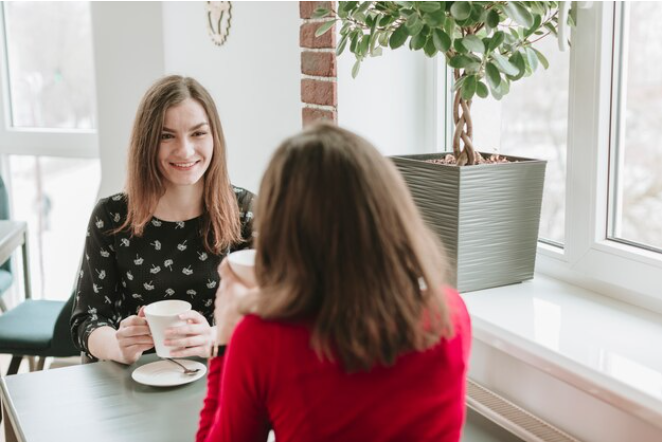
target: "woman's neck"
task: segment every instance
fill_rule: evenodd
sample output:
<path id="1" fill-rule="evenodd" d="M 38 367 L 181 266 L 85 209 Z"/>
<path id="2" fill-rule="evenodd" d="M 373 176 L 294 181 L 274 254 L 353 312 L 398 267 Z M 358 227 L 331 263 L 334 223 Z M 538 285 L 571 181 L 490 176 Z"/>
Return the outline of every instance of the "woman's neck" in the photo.
<path id="1" fill-rule="evenodd" d="M 169 185 L 166 189 L 166 191 L 159 201 L 153 215 L 158 218 L 165 221 L 182 221 L 192 219 L 200 216 L 203 212 L 203 195 L 204 185 L 202 179 L 194 185 L 186 186 L 177 186 Z"/>

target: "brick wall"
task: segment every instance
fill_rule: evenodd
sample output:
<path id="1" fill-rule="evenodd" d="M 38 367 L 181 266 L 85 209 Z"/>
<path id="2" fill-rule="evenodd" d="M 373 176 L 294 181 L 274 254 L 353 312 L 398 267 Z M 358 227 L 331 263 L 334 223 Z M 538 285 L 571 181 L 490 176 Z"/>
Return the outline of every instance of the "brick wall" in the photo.
<path id="1" fill-rule="evenodd" d="M 323 120 L 337 122 L 337 65 L 335 52 L 336 38 L 336 29 L 335 25 L 330 31 L 319 37 L 315 37 L 315 32 L 320 25 L 330 19 L 312 19 L 311 16 L 318 7 L 331 8 L 335 9 L 335 2 L 299 1 L 302 22 L 300 30 L 301 64 L 301 77 L 302 122 L 304 127 L 313 122 Z"/>

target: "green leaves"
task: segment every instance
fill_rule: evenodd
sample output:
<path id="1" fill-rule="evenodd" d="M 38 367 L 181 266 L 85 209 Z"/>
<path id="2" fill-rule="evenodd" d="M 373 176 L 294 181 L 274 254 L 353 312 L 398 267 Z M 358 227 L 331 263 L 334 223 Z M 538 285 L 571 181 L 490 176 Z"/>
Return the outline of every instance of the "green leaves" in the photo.
<path id="1" fill-rule="evenodd" d="M 476 93 L 479 97 L 484 98 L 488 97 L 489 93 L 487 86 L 483 83 L 479 81 L 476 86 Z"/>
<path id="2" fill-rule="evenodd" d="M 508 75 L 515 76 L 519 74 L 519 69 L 503 56 L 497 53 L 493 53 L 492 57 L 496 65 L 500 71 Z"/>
<path id="3" fill-rule="evenodd" d="M 389 41 L 389 45 L 391 49 L 396 49 L 403 45 L 409 37 L 409 33 L 404 25 L 402 25 L 397 29 L 395 30 L 391 36 Z"/>
<path id="4" fill-rule="evenodd" d="M 485 46 L 480 38 L 474 35 L 468 35 L 462 39 L 462 45 L 468 50 L 472 52 L 483 53 L 485 52 Z"/>
<path id="5" fill-rule="evenodd" d="M 485 68 L 486 70 L 486 76 L 489 84 L 492 89 L 498 88 L 501 82 L 501 78 L 499 70 L 493 62 L 487 63 Z"/>
<path id="6" fill-rule="evenodd" d="M 466 100 L 470 100 L 476 92 L 477 84 L 477 80 L 475 75 L 471 75 L 466 77 L 466 79 L 463 83 L 461 89 L 461 94 L 462 98 Z"/>
<path id="7" fill-rule="evenodd" d="M 470 17 L 471 11 L 471 3 L 464 1 L 458 1 L 453 3 L 451 7 L 451 16 L 457 20 L 465 20 Z"/>
<path id="8" fill-rule="evenodd" d="M 359 59 L 358 58 L 353 66 L 351 73 L 352 77 L 352 78 L 356 78 L 358 74 L 359 73 L 361 60 Z"/>
<path id="9" fill-rule="evenodd" d="M 496 31 L 490 40 L 488 46 L 488 52 L 491 52 L 502 45 L 505 39 L 505 34 L 501 31 Z"/>
<path id="10" fill-rule="evenodd" d="M 420 32 L 412 38 L 410 42 L 411 48 L 411 49 L 416 50 L 418 50 L 424 47 L 427 41 L 427 37 L 426 33 L 422 32 Z"/>
<path id="11" fill-rule="evenodd" d="M 330 30 L 333 26 L 334 25 L 336 20 L 332 20 L 322 23 L 317 29 L 314 36 L 318 37 L 324 34 Z"/>
<path id="12" fill-rule="evenodd" d="M 427 56 L 429 57 L 433 57 L 437 52 L 437 48 L 436 48 L 432 38 L 428 38 L 426 43 L 424 47 L 424 51 Z"/>
<path id="13" fill-rule="evenodd" d="M 311 17 L 315 19 L 323 18 L 327 16 L 332 12 L 328 9 L 324 8 L 317 8 L 314 12 Z"/>
<path id="14" fill-rule="evenodd" d="M 449 66 L 456 69 L 460 69 L 464 68 L 468 66 L 474 62 L 474 60 L 468 56 L 464 55 L 456 55 L 451 58 L 451 59 L 447 61 Z"/>
<path id="15" fill-rule="evenodd" d="M 527 7 L 522 4 L 522 2 L 516 2 L 508 1 L 503 7 L 506 14 L 511 19 L 527 28 L 531 28 L 534 22 L 532 14 L 529 11 Z"/>
<path id="16" fill-rule="evenodd" d="M 499 15 L 497 11 L 493 9 L 491 9 L 487 14 L 486 19 L 486 23 L 488 27 L 494 29 L 498 26 L 500 19 Z"/>
<path id="17" fill-rule="evenodd" d="M 415 36 L 420 33 L 424 26 L 424 23 L 416 15 L 412 15 L 407 22 L 406 25 L 407 30 L 411 36 Z"/>
<path id="18" fill-rule="evenodd" d="M 451 40 L 449 36 L 443 31 L 439 29 L 434 29 L 432 37 L 433 43 L 436 48 L 439 52 L 445 52 L 449 50 L 451 46 Z"/>
<path id="19" fill-rule="evenodd" d="M 549 62 L 541 52 L 534 48 L 530 48 L 533 50 L 541 64 L 543 65 L 544 69 L 548 69 L 549 67 Z"/>
<path id="20" fill-rule="evenodd" d="M 417 6 L 420 11 L 430 13 L 437 11 L 441 9 L 441 2 L 427 1 L 421 1 L 423 2 L 418 2 Z"/>
<path id="21" fill-rule="evenodd" d="M 314 11 L 313 18 L 321 19 L 316 32 L 317 37 L 332 30 L 335 22 L 339 23 L 339 38 L 336 51 L 339 55 L 347 48 L 357 58 L 352 70 L 352 76 L 357 76 L 362 62 L 369 56 L 380 56 L 384 47 L 395 50 L 407 44 L 410 49 L 423 51 L 429 58 L 441 53 L 445 55 L 449 68 L 456 69 L 460 76 L 453 88 L 464 98 L 495 96 L 498 100 L 509 92 L 511 82 L 534 73 L 540 64 L 547 69 L 549 62 L 533 45 L 550 30 L 555 31 L 558 24 L 558 2 L 537 1 L 533 2 L 516 1 L 494 2 L 456 1 L 452 2 L 430 1 L 402 2 L 384 1 L 341 2 L 337 3 L 336 18 L 332 9 L 320 8 Z"/>

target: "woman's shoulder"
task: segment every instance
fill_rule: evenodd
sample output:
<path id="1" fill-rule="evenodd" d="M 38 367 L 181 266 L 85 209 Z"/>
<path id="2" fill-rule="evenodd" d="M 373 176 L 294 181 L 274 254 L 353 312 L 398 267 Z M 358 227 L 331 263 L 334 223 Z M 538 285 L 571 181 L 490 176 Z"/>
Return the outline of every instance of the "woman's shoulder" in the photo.
<path id="1" fill-rule="evenodd" d="M 247 314 L 237 326 L 233 334 L 233 340 L 236 335 L 241 341 L 241 337 L 245 337 L 254 342 L 258 336 L 260 340 L 272 340 L 276 337 L 281 336 L 294 336 L 309 335 L 309 328 L 302 322 L 295 322 L 265 319 L 253 314 Z"/>
<path id="2" fill-rule="evenodd" d="M 232 185 L 233 192 L 234 192 L 238 202 L 239 206 L 242 210 L 252 207 L 253 200 L 255 199 L 255 195 L 251 192 L 244 188 Z"/>
<path id="3" fill-rule="evenodd" d="M 97 202 L 93 211 L 93 217 L 97 217 L 101 219 L 110 219 L 114 224 L 118 223 L 124 219 L 127 212 L 127 197 L 125 193 L 117 193 L 101 199 Z"/>

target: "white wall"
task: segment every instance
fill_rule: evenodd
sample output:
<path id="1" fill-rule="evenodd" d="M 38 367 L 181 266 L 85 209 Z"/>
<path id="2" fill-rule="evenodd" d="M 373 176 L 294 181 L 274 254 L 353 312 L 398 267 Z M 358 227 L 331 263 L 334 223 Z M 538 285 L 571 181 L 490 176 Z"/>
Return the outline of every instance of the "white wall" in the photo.
<path id="1" fill-rule="evenodd" d="M 126 174 L 126 155 L 131 127 L 140 98 L 149 85 L 164 73 L 161 6 L 161 2 L 91 2 L 92 25 L 94 42 L 95 72 L 97 95 L 97 119 L 99 147 L 102 175 L 98 197 L 104 197 L 123 190 Z"/>
<path id="2" fill-rule="evenodd" d="M 194 77 L 210 91 L 216 101 L 227 141 L 230 174 L 233 183 L 257 192 L 261 176 L 274 150 L 283 139 L 301 129 L 299 29 L 300 23 L 298 2 L 233 2 L 230 34 L 225 44 L 220 47 L 214 45 L 207 33 L 205 2 L 164 2 L 163 7 L 163 22 L 165 61 L 165 71 L 170 74 L 180 74 Z"/>
<path id="3" fill-rule="evenodd" d="M 443 124 L 442 118 L 437 118 L 434 105 L 434 98 L 429 93 L 434 77 L 434 61 L 428 58 L 420 51 L 415 52 L 403 47 L 395 51 L 385 51 L 381 57 L 368 58 L 363 61 L 357 78 L 352 79 L 351 72 L 355 59 L 348 49 L 338 58 L 338 119 L 340 125 L 365 137 L 370 141 L 385 155 L 408 154 L 436 151 L 435 126 Z"/>

